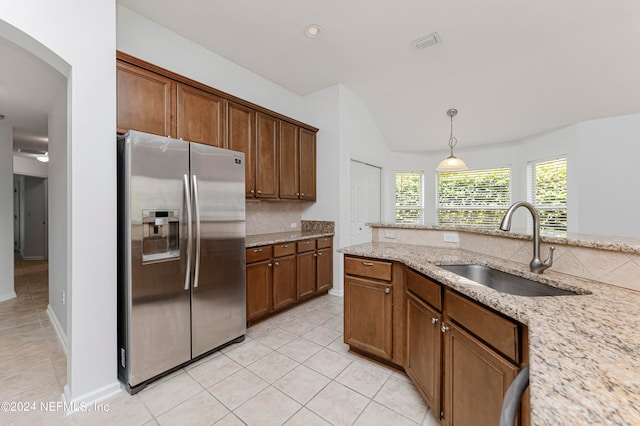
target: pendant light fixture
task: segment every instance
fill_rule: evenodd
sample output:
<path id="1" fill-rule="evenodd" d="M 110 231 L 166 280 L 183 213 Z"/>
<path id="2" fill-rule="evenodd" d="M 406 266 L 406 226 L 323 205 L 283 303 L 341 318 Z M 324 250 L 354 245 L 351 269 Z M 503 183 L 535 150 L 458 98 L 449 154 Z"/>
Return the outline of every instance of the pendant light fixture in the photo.
<path id="1" fill-rule="evenodd" d="M 450 156 L 440 162 L 436 169 L 437 172 L 443 172 L 460 171 L 467 170 L 468 168 L 464 161 L 454 156 L 453 152 L 453 148 L 457 145 L 457 139 L 453 135 L 453 117 L 457 115 L 458 111 L 455 109 L 448 109 L 447 114 L 451 119 L 451 131 L 449 140 L 448 144 L 450 148 Z"/>

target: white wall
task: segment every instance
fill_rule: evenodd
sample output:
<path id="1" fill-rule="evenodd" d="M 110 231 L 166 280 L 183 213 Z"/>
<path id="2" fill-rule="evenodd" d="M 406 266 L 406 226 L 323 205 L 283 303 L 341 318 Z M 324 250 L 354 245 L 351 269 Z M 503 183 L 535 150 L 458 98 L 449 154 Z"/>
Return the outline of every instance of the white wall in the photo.
<path id="1" fill-rule="evenodd" d="M 55 318 L 54 322 L 62 338 L 64 344 L 68 346 L 68 338 L 69 332 L 67 312 L 68 303 L 62 304 L 62 293 L 65 292 L 65 299 L 69 290 L 68 286 L 70 265 L 66 260 L 70 257 L 67 236 L 70 228 L 69 223 L 71 219 L 67 214 L 69 201 L 68 188 L 69 178 L 67 148 L 68 135 L 67 130 L 67 104 L 66 87 L 61 87 L 60 92 L 48 115 L 49 156 L 50 157 L 48 210 L 49 222 L 49 243 L 50 249 L 48 254 L 49 260 L 49 310 Z"/>
<path id="2" fill-rule="evenodd" d="M 13 127 L 5 123 L 0 122 L 0 301 L 16 297 L 14 289 L 13 228 L 13 153 Z"/>
<path id="3" fill-rule="evenodd" d="M 13 168 L 14 174 L 29 176 L 43 177 L 44 178 L 48 177 L 48 163 L 45 163 L 38 161 L 34 158 L 29 158 L 13 155 Z"/>
<path id="4" fill-rule="evenodd" d="M 66 398 L 76 401 L 91 400 L 119 391 L 114 358 L 116 351 L 116 208 L 115 113 L 115 5 L 113 1 L 91 2 L 80 0 L 66 0 L 55 2 L 44 0 L 26 0 L 18 2 L 4 2 L 0 24 L 0 35 L 18 44 L 42 59 L 68 78 L 66 126 L 69 130 L 64 154 L 67 158 L 68 178 L 66 187 L 55 189 L 68 192 L 66 215 L 69 219 L 66 239 L 69 244 L 66 248 L 61 241 L 50 241 L 51 250 L 67 250 L 65 258 L 70 290 L 67 298 L 70 303 L 68 329 L 70 364 L 65 392 Z M 96 209 L 95 197 L 100 197 L 100 208 Z M 49 168 L 55 168 L 53 156 Z"/>
<path id="5" fill-rule="evenodd" d="M 563 155 L 567 155 L 568 223 L 569 232 L 615 236 L 640 237 L 640 223 L 637 219 L 640 203 L 635 187 L 640 180 L 640 169 L 636 164 L 640 154 L 640 114 L 608 118 L 579 123 L 547 133 L 506 144 L 455 150 L 456 156 L 462 157 L 471 169 L 480 169 L 510 166 L 512 170 L 512 202 L 526 200 L 526 168 L 529 161 L 547 159 Z M 427 214 L 432 216 L 426 223 L 435 223 L 435 168 L 440 160 L 449 154 L 444 152 L 429 155 L 427 171 L 425 175 Z M 523 210 L 514 217 L 513 230 L 525 230 L 527 213 Z"/>

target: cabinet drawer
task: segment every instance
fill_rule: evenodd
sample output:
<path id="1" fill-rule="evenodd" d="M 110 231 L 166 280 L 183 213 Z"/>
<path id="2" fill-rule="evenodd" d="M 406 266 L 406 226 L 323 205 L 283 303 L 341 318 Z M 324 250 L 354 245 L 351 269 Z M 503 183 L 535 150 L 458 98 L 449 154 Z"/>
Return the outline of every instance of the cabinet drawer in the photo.
<path id="1" fill-rule="evenodd" d="M 324 237 L 317 239 L 317 248 L 320 249 L 324 248 L 328 248 L 332 246 L 332 237 Z"/>
<path id="2" fill-rule="evenodd" d="M 405 275 L 406 283 L 406 288 L 425 302 L 435 307 L 438 311 L 442 311 L 442 289 L 441 285 L 436 283 L 416 272 L 408 268 L 407 267 Z"/>
<path id="3" fill-rule="evenodd" d="M 297 242 L 297 251 L 298 253 L 311 251 L 315 250 L 316 246 L 316 240 L 307 240 L 305 241 L 301 241 Z"/>
<path id="4" fill-rule="evenodd" d="M 358 258 L 345 257 L 344 262 L 344 266 L 345 274 L 355 275 L 389 281 L 391 280 L 392 263 Z"/>
<path id="5" fill-rule="evenodd" d="M 519 336 L 519 325 L 491 311 L 460 295 L 449 290 L 446 290 L 445 297 L 446 313 L 450 318 L 487 343 L 503 355 L 516 363 L 520 363 Z"/>
<path id="6" fill-rule="evenodd" d="M 251 263 L 269 259 L 272 257 L 272 246 L 263 246 L 259 247 L 246 248 L 246 263 Z"/>
<path id="7" fill-rule="evenodd" d="M 273 256 L 276 257 L 280 257 L 295 254 L 296 250 L 296 243 L 294 242 L 288 242 L 290 243 L 285 243 L 277 244 L 273 246 Z"/>

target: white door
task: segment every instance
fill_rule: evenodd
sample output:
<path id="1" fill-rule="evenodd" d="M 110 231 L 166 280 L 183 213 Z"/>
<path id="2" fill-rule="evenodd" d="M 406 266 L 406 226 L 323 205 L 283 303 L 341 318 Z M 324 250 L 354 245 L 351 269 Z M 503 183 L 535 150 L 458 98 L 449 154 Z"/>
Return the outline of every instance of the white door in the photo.
<path id="1" fill-rule="evenodd" d="M 350 245 L 371 242 L 372 238 L 371 228 L 364 223 L 379 223 L 381 220 L 381 168 L 353 160 L 351 160 L 350 165 Z"/>

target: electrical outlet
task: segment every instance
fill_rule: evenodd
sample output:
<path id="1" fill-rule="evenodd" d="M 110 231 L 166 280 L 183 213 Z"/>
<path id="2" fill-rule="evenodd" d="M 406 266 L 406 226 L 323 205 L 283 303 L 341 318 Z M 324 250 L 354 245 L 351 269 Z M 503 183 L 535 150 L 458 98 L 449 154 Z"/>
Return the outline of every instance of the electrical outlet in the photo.
<path id="1" fill-rule="evenodd" d="M 384 238 L 389 239 L 396 239 L 397 237 L 395 232 L 391 231 L 385 231 L 384 236 Z"/>
<path id="2" fill-rule="evenodd" d="M 444 232 L 443 237 L 444 242 L 454 243 L 458 243 L 459 241 L 459 237 L 458 233 L 445 233 Z"/>
<path id="3" fill-rule="evenodd" d="M 297 224 L 298 223 L 294 222 L 290 224 L 291 228 L 291 229 L 295 229 L 297 228 Z"/>
<path id="4" fill-rule="evenodd" d="M 64 290 L 61 293 L 61 301 L 64 306 L 66 303 L 66 294 Z"/>

